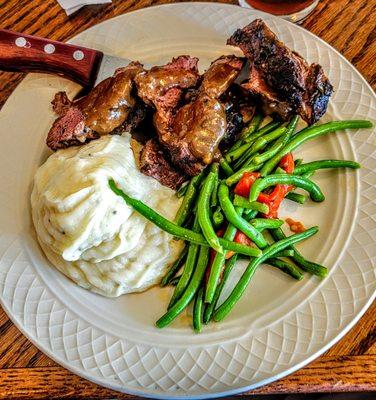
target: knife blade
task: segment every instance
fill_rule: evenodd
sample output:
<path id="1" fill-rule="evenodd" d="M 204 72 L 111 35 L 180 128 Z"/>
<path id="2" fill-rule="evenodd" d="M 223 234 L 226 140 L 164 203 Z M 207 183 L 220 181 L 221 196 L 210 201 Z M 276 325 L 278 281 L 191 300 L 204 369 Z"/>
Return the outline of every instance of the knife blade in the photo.
<path id="1" fill-rule="evenodd" d="M 131 60 L 114 56 L 103 54 L 102 60 L 99 65 L 97 75 L 95 80 L 93 86 L 96 86 L 100 82 L 109 77 L 113 75 L 116 70 L 117 69 L 128 65 Z"/>

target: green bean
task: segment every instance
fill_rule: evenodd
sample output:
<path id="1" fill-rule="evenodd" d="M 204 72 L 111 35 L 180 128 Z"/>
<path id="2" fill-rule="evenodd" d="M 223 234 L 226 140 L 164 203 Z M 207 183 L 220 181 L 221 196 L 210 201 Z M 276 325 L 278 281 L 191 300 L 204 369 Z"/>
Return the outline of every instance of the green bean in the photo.
<path id="1" fill-rule="evenodd" d="M 242 156 L 238 159 L 234 165 L 234 169 L 235 171 L 248 165 L 253 164 L 252 161 L 253 158 L 259 155 L 259 152 L 254 152 L 251 146 L 250 148 L 246 150 Z"/>
<path id="2" fill-rule="evenodd" d="M 171 266 L 161 281 L 160 286 L 163 287 L 169 284 L 181 267 L 184 261 L 188 251 L 188 246 L 185 245 L 183 249 L 180 253 L 178 257 Z"/>
<path id="3" fill-rule="evenodd" d="M 354 161 L 340 160 L 321 160 L 315 161 L 309 163 L 303 164 L 295 168 L 293 173 L 297 175 L 301 175 L 308 172 L 315 171 L 319 169 L 336 168 L 347 168 L 356 169 L 360 168 L 360 164 Z"/>
<path id="4" fill-rule="evenodd" d="M 306 178 L 300 176 L 287 174 L 276 174 L 274 175 L 270 175 L 264 178 L 260 178 L 255 181 L 251 187 L 250 191 L 249 200 L 252 201 L 256 201 L 261 191 L 271 186 L 275 186 L 277 184 L 283 184 L 292 185 L 303 189 L 309 192 L 310 196 L 314 202 L 322 202 L 325 198 L 318 185 L 312 181 Z"/>
<path id="5" fill-rule="evenodd" d="M 307 179 L 308 179 L 316 173 L 314 172 L 316 171 L 312 170 L 310 171 L 309 171 L 301 175 L 303 177 Z"/>
<path id="6" fill-rule="evenodd" d="M 223 157 L 220 162 L 220 166 L 221 168 L 227 176 L 230 176 L 234 174 L 234 172 L 233 170 L 226 160 Z"/>
<path id="7" fill-rule="evenodd" d="M 193 276 L 186 289 L 178 301 L 155 323 L 158 328 L 162 328 L 168 325 L 186 308 L 193 298 L 195 294 L 199 288 L 203 279 L 208 262 L 209 256 L 209 248 L 207 247 L 201 246 L 197 263 Z"/>
<path id="8" fill-rule="evenodd" d="M 258 113 L 259 114 L 255 114 L 252 120 L 248 126 L 248 127 L 244 129 L 241 133 L 240 138 L 243 139 L 244 139 L 251 135 L 258 130 L 259 127 L 263 119 L 263 115 Z"/>
<path id="9" fill-rule="evenodd" d="M 210 272 L 209 277 L 207 281 L 205 293 L 205 302 L 210 303 L 212 302 L 216 287 L 224 264 L 226 259 L 227 251 L 222 254 L 220 253 L 216 253 L 210 268 Z M 229 223 L 223 236 L 224 239 L 231 241 L 234 239 L 237 229 L 235 226 Z M 236 211 L 240 217 L 243 212 L 243 208 L 238 208 Z"/>
<path id="10" fill-rule="evenodd" d="M 244 153 L 236 162 L 234 165 L 234 168 L 233 168 L 235 171 L 245 166 L 250 162 L 251 158 L 257 154 L 259 153 L 254 154 L 254 153 L 249 151 L 251 151 L 251 148 L 248 148 Z M 250 143 L 249 145 L 251 145 Z"/>
<path id="11" fill-rule="evenodd" d="M 196 294 L 193 309 L 193 326 L 194 330 L 196 333 L 200 333 L 202 329 L 203 306 L 203 289 L 202 286 Z"/>
<path id="12" fill-rule="evenodd" d="M 184 196 L 187 191 L 189 183 L 190 182 L 184 182 L 179 188 L 176 192 L 176 196 L 179 198 Z"/>
<path id="13" fill-rule="evenodd" d="M 275 257 L 293 257 L 294 255 L 294 250 L 290 249 L 286 249 L 276 254 Z"/>
<path id="14" fill-rule="evenodd" d="M 205 180 L 198 199 L 198 208 L 197 212 L 198 216 L 198 220 L 203 234 L 210 246 L 219 253 L 225 252 L 220 244 L 217 236 L 212 225 L 210 217 L 210 199 L 215 183 L 216 175 L 212 172 L 210 172 Z"/>
<path id="15" fill-rule="evenodd" d="M 282 136 L 287 130 L 287 127 L 281 126 L 280 127 L 261 137 L 254 141 L 250 149 L 250 150 L 253 154 L 262 149 L 268 144 Z"/>
<path id="16" fill-rule="evenodd" d="M 294 132 L 297 126 L 299 119 L 299 115 L 294 115 L 291 119 L 287 126 L 287 133 L 292 134 L 290 135 L 294 134 Z"/>
<path id="17" fill-rule="evenodd" d="M 228 152 L 232 151 L 238 148 L 243 144 L 244 144 L 243 140 L 239 138 L 227 151 Z M 244 129 L 246 129 L 245 127 Z"/>
<path id="18" fill-rule="evenodd" d="M 175 217 L 175 223 L 180 226 L 182 226 L 191 212 L 192 207 L 197 195 L 198 187 L 202 180 L 204 175 L 202 171 L 200 174 L 192 178 L 188 185 L 188 187 L 185 195 L 177 213 Z"/>
<path id="19" fill-rule="evenodd" d="M 264 251 L 262 256 L 251 261 L 238 282 L 227 299 L 214 311 L 214 320 L 219 321 L 226 317 L 226 316 L 231 310 L 240 298 L 244 292 L 252 278 L 258 266 L 263 262 L 272 257 L 277 253 L 289 247 L 293 244 L 308 238 L 317 233 L 318 229 L 317 227 L 313 227 L 303 232 L 292 235 L 287 238 L 273 244 L 266 249 Z"/>
<path id="20" fill-rule="evenodd" d="M 235 254 L 228 260 L 225 266 L 222 277 L 220 282 L 216 288 L 214 296 L 212 302 L 206 305 L 204 312 L 203 318 L 203 322 L 206 324 L 209 322 L 212 316 L 214 309 L 215 309 L 224 286 L 225 285 L 230 274 L 238 258 L 239 257 Z"/>
<path id="21" fill-rule="evenodd" d="M 289 137 L 289 136 L 285 134 L 281 137 L 268 149 L 260 154 L 254 156 L 249 162 L 255 165 L 259 165 L 265 162 L 271 158 L 275 155 L 288 143 Z"/>
<path id="22" fill-rule="evenodd" d="M 244 215 L 244 219 L 249 222 L 251 219 L 255 218 L 258 213 L 258 211 L 249 209 L 247 210 L 245 210 Z"/>
<path id="23" fill-rule="evenodd" d="M 274 174 L 286 174 L 286 171 L 280 167 L 278 166 L 274 172 Z"/>
<path id="24" fill-rule="evenodd" d="M 284 221 L 279 219 L 259 218 L 254 218 L 249 221 L 250 224 L 260 232 L 266 229 L 273 229 L 278 228 L 283 225 Z"/>
<path id="25" fill-rule="evenodd" d="M 199 245 L 190 242 L 189 246 L 185 264 L 183 270 L 180 280 L 176 286 L 173 294 L 168 305 L 168 309 L 173 305 L 182 294 L 186 288 L 192 276 L 194 270 L 199 249 Z M 192 229 L 195 233 L 200 231 L 200 226 L 198 220 L 197 214 L 196 214 L 193 225 Z"/>
<path id="26" fill-rule="evenodd" d="M 124 201 L 147 219 L 152 222 L 161 229 L 166 232 L 181 239 L 207 247 L 210 247 L 204 236 L 186 228 L 181 227 L 170 221 L 140 201 L 130 197 L 117 187 L 113 179 L 109 179 L 109 185 L 112 191 L 117 195 L 123 198 Z M 222 247 L 226 250 L 230 250 L 236 253 L 240 253 L 252 257 L 256 257 L 260 256 L 261 252 L 260 250 L 255 248 L 228 241 L 222 238 L 218 238 Z"/>
<path id="27" fill-rule="evenodd" d="M 262 252 L 261 250 L 255 247 L 248 246 L 226 240 L 222 238 L 219 238 L 219 241 L 225 250 L 230 250 L 236 253 L 242 254 L 249 257 L 257 257 L 261 256 Z M 207 242 L 205 245 L 208 246 Z"/>
<path id="28" fill-rule="evenodd" d="M 215 174 L 215 181 L 213 189 L 211 196 L 210 206 L 212 207 L 216 207 L 218 203 L 218 198 L 217 194 L 219 181 L 218 172 L 219 174 L 219 164 L 217 163 L 212 163 L 209 170 Z"/>
<path id="29" fill-rule="evenodd" d="M 180 275 L 175 277 L 169 281 L 168 285 L 172 286 L 176 286 L 181 276 L 182 275 Z"/>
<path id="30" fill-rule="evenodd" d="M 288 142 L 297 125 L 300 116 L 294 116 L 291 120 L 287 126 L 284 134 L 280 137 L 265 151 L 261 155 L 256 155 L 249 161 L 253 164 L 258 165 L 263 163 L 270 159 L 278 153 Z"/>
<path id="31" fill-rule="evenodd" d="M 226 154 L 235 150 L 244 144 L 244 141 L 241 139 L 237 140 L 229 149 L 228 148 Z"/>
<path id="32" fill-rule="evenodd" d="M 290 200 L 300 204 L 304 204 L 307 198 L 306 196 L 298 193 L 293 192 L 289 192 L 285 197 Z"/>
<path id="33" fill-rule="evenodd" d="M 251 172 L 253 172 L 259 169 L 260 167 L 256 165 L 250 165 L 246 167 L 244 167 L 242 168 L 226 179 L 225 181 L 228 186 L 231 186 L 236 183 L 243 177 L 244 173 Z"/>
<path id="34" fill-rule="evenodd" d="M 204 238 L 201 234 L 197 233 L 185 228 L 183 228 L 165 218 L 152 209 L 142 202 L 129 196 L 117 187 L 113 179 L 109 179 L 109 185 L 112 191 L 119 196 L 123 198 L 126 203 L 131 206 L 142 215 L 149 220 L 159 227 L 163 230 L 181 239 L 182 239 L 199 244 L 208 245 Z"/>
<path id="35" fill-rule="evenodd" d="M 240 165 L 239 164 L 239 168 L 244 168 L 256 164 L 253 161 L 253 159 L 259 155 L 260 153 L 257 152 L 249 157 Z M 259 165 L 258 168 L 259 169 L 263 166 Z"/>
<path id="36" fill-rule="evenodd" d="M 328 273 L 327 268 L 323 266 L 313 262 L 306 260 L 300 252 L 294 246 L 290 246 L 294 251 L 294 255 L 292 258 L 300 268 L 317 276 L 321 277 L 325 277 Z M 269 231 L 274 239 L 279 241 L 284 240 L 286 236 L 280 228 L 275 229 Z"/>
<path id="37" fill-rule="evenodd" d="M 304 277 L 303 273 L 299 270 L 300 269 L 291 263 L 287 262 L 287 261 L 276 258 L 270 258 L 265 262 L 268 264 L 279 269 L 289 275 L 293 278 L 297 280 L 302 280 Z"/>
<path id="38" fill-rule="evenodd" d="M 225 262 L 225 254 L 216 253 L 212 265 L 211 265 L 209 278 L 207 282 L 205 294 L 205 303 L 211 303 L 216 289 L 221 272 L 223 265 Z M 233 240 L 237 230 L 231 223 L 226 230 L 225 234 L 227 240 Z"/>
<path id="39" fill-rule="evenodd" d="M 243 218 L 239 216 L 234 207 L 229 197 L 229 190 L 227 186 L 222 182 L 219 186 L 218 194 L 221 207 L 228 221 L 249 237 L 258 247 L 262 249 L 268 245 L 262 234 Z"/>
<path id="40" fill-rule="evenodd" d="M 223 223 L 224 221 L 224 217 L 221 211 L 221 208 L 218 206 L 216 210 L 214 212 L 212 217 L 213 221 L 213 224 L 216 229 L 220 227 Z"/>
<path id="41" fill-rule="evenodd" d="M 225 157 L 225 160 L 230 163 L 233 162 L 238 159 L 251 147 L 252 143 L 246 143 L 235 149 L 227 153 Z"/>
<path id="42" fill-rule="evenodd" d="M 303 160 L 301 157 L 300 159 L 296 159 L 294 162 L 295 166 L 296 167 L 300 166 L 303 162 Z"/>
<path id="43" fill-rule="evenodd" d="M 234 206 L 240 207 L 253 210 L 260 212 L 264 214 L 268 214 L 269 212 L 269 208 L 266 204 L 258 202 L 259 201 L 250 202 L 245 198 L 242 196 L 236 195 L 234 196 L 234 200 L 233 202 Z"/>
<path id="44" fill-rule="evenodd" d="M 284 155 L 285 155 L 304 143 L 309 140 L 327 133 L 331 133 L 340 130 L 350 129 L 369 128 L 374 125 L 369 121 L 363 120 L 349 120 L 347 121 L 334 121 L 321 125 L 315 126 L 311 126 L 304 129 L 295 135 L 279 153 L 266 162 L 261 170 L 261 175 L 264 176 L 268 175 L 275 167 Z"/>
<path id="45" fill-rule="evenodd" d="M 256 131 L 251 135 L 248 136 L 244 141 L 247 143 L 253 142 L 254 141 L 260 137 L 274 130 L 283 124 L 280 122 L 273 121 L 271 122 L 260 129 Z"/>

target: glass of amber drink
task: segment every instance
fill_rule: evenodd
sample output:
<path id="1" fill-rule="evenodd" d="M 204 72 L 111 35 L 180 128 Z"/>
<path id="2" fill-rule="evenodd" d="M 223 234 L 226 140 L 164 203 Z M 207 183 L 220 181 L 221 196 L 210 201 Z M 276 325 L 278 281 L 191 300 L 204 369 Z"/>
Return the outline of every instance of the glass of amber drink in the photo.
<path id="1" fill-rule="evenodd" d="M 309 15 L 308 14 L 312 12 L 317 5 L 319 0 L 239 0 L 239 4 L 244 7 L 254 8 L 268 13 L 280 16 L 293 22 L 297 22 L 302 20 Z"/>

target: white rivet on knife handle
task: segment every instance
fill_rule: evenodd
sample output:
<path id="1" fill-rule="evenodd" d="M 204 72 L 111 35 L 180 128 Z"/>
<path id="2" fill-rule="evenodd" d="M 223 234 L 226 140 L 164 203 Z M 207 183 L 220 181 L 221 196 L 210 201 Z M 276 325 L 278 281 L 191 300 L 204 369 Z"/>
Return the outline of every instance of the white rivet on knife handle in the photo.
<path id="1" fill-rule="evenodd" d="M 76 50 L 75 52 L 74 50 L 73 57 L 74 59 L 78 61 L 82 60 L 84 57 L 84 53 L 80 50 Z"/>
<path id="2" fill-rule="evenodd" d="M 44 47 L 44 52 L 48 54 L 52 54 L 54 53 L 56 49 L 54 45 L 52 44 L 46 44 Z"/>
<path id="3" fill-rule="evenodd" d="M 27 42 L 25 38 L 23 37 L 18 37 L 15 41 L 16 46 L 19 47 L 25 47 Z"/>

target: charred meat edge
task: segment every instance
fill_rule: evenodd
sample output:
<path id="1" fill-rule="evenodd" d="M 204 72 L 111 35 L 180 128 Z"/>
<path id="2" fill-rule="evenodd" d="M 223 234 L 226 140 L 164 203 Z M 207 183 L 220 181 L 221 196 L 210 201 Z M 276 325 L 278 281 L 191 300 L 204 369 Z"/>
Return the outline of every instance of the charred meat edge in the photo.
<path id="1" fill-rule="evenodd" d="M 239 47 L 250 61 L 250 78 L 243 86 L 260 99 L 266 112 L 279 114 L 283 119 L 287 119 L 294 114 L 299 114 L 309 125 L 319 120 L 326 111 L 329 99 L 332 93 L 333 89 L 321 66 L 317 64 L 310 64 L 297 53 L 291 50 L 280 41 L 261 19 L 256 19 L 244 28 L 236 30 L 234 34 L 228 39 L 227 44 Z"/>

